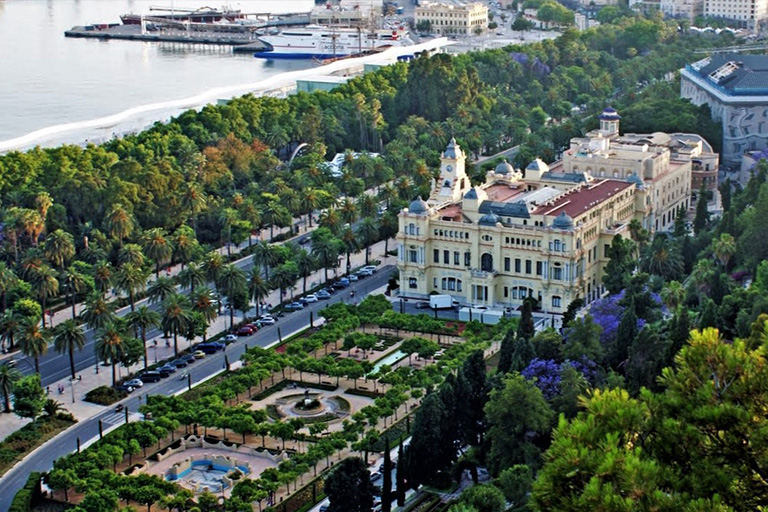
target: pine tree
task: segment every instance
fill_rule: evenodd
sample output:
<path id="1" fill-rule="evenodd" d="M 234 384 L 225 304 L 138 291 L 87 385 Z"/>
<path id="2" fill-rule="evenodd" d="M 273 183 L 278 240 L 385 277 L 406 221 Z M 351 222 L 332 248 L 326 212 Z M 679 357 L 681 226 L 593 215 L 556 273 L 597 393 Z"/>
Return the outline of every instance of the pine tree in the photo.
<path id="1" fill-rule="evenodd" d="M 392 485 L 392 469 L 390 453 L 389 439 L 385 437 L 385 446 L 383 466 L 383 479 L 381 497 L 381 508 L 382 512 L 390 512 L 392 499 L 391 491 Z"/>
<path id="2" fill-rule="evenodd" d="M 511 365 L 511 370 L 520 372 L 528 366 L 532 359 L 536 357 L 535 349 L 532 340 L 527 338 L 517 338 L 515 341 L 513 355 Z"/>
<path id="3" fill-rule="evenodd" d="M 406 461 L 404 457 L 403 443 L 401 438 L 399 445 L 398 452 L 398 464 L 396 470 L 396 487 L 395 492 L 396 496 L 396 500 L 398 507 L 403 507 L 405 502 L 405 489 L 406 491 L 405 475 Z"/>
<path id="4" fill-rule="evenodd" d="M 717 308 L 715 302 L 711 299 L 707 298 L 701 313 L 699 320 L 699 329 L 702 330 L 708 327 L 717 327 Z"/>
<path id="5" fill-rule="evenodd" d="M 517 338 L 525 338 L 530 340 L 535 334 L 535 328 L 533 316 L 533 302 L 535 299 L 528 297 L 523 302 L 523 307 L 521 316 L 517 331 Z"/>
<path id="6" fill-rule="evenodd" d="M 514 350 L 515 334 L 511 328 L 507 332 L 501 344 L 499 356 L 499 361 L 497 371 L 500 374 L 506 374 L 511 370 L 513 357 L 514 357 Z"/>
<path id="7" fill-rule="evenodd" d="M 632 300 L 625 310 L 622 316 L 618 327 L 613 351 L 612 351 L 610 364 L 613 368 L 617 369 L 625 363 L 627 359 L 629 348 L 634 341 L 637 335 L 637 317 L 635 313 L 635 309 L 634 300 Z"/>
<path id="8" fill-rule="evenodd" d="M 685 209 L 681 205 L 676 214 L 674 225 L 673 237 L 678 238 L 685 236 L 687 232 L 685 224 Z"/>
<path id="9" fill-rule="evenodd" d="M 679 310 L 672 319 L 672 325 L 670 326 L 669 343 L 665 356 L 665 362 L 664 366 L 671 366 L 675 356 L 688 341 L 690 334 L 691 326 L 690 317 L 687 308 L 681 306 Z"/>
<path id="10" fill-rule="evenodd" d="M 705 229 L 709 221 L 709 212 L 707 206 L 707 192 L 702 185 L 702 187 L 698 194 L 698 198 L 696 206 L 696 211 L 693 224 L 694 233 L 698 235 Z"/>
<path id="11" fill-rule="evenodd" d="M 583 298 L 578 297 L 571 301 L 563 315 L 561 327 L 565 329 L 568 325 L 576 316 L 577 311 L 582 308 L 586 304 Z"/>

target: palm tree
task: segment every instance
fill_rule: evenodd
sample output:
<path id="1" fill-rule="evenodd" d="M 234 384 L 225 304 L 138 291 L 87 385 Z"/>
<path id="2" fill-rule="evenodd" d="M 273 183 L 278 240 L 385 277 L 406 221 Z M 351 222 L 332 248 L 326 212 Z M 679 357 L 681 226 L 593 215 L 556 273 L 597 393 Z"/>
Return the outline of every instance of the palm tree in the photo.
<path id="1" fill-rule="evenodd" d="M 197 218 L 199 213 L 205 208 L 207 200 L 204 192 L 198 184 L 192 182 L 188 182 L 181 197 L 181 206 L 187 216 L 191 219 L 192 228 L 196 233 L 197 225 Z"/>
<path id="2" fill-rule="evenodd" d="M 148 276 L 145 270 L 126 262 L 118 272 L 116 276 L 116 287 L 124 292 L 128 293 L 131 308 L 131 312 L 135 310 L 135 294 L 144 288 L 148 279 Z"/>
<path id="3" fill-rule="evenodd" d="M 110 291 L 113 285 L 114 275 L 113 269 L 109 262 L 102 260 L 93 266 L 93 276 L 97 290 L 103 295 Z"/>
<path id="4" fill-rule="evenodd" d="M 0 335 L 4 341 L 8 341 L 8 350 L 12 350 L 14 347 L 14 338 L 20 329 L 20 317 L 15 314 L 11 311 L 6 311 L 0 319 Z"/>
<path id="5" fill-rule="evenodd" d="M 187 226 L 181 226 L 174 232 L 173 245 L 173 259 L 181 264 L 182 272 L 185 268 L 185 265 L 191 261 L 199 249 L 199 244 L 195 236 L 195 232 Z"/>
<path id="6" fill-rule="evenodd" d="M 3 395 L 5 412 L 11 412 L 11 407 L 10 398 L 16 382 L 21 378 L 21 373 L 15 368 L 7 364 L 0 365 L 0 391 Z"/>
<path id="7" fill-rule="evenodd" d="M 664 288 L 661 293 L 662 300 L 669 310 L 673 312 L 677 310 L 678 306 L 682 304 L 685 298 L 685 289 L 681 283 L 676 281 L 670 281 Z"/>
<path id="8" fill-rule="evenodd" d="M 219 284 L 222 289 L 224 289 L 229 302 L 230 328 L 233 326 L 234 312 L 234 296 L 238 289 L 246 287 L 246 278 L 244 272 L 233 264 L 223 266 L 219 279 Z"/>
<path id="9" fill-rule="evenodd" d="M 35 296 L 39 299 L 42 309 L 42 327 L 45 328 L 46 306 L 47 300 L 56 296 L 59 291 L 59 282 L 53 269 L 44 265 L 34 273 L 32 277 L 32 282 Z"/>
<path id="10" fill-rule="evenodd" d="M 98 360 L 111 364 L 112 368 L 112 384 L 116 386 L 116 367 L 125 351 L 124 342 L 124 335 L 122 327 L 119 322 L 113 322 L 101 329 L 97 336 L 95 343 L 95 350 Z"/>
<path id="11" fill-rule="evenodd" d="M 282 227 L 290 224 L 291 216 L 288 210 L 282 204 L 275 200 L 269 200 L 264 206 L 261 213 L 262 220 L 270 227 L 270 240 L 274 239 L 274 226 L 277 225 Z"/>
<path id="12" fill-rule="evenodd" d="M 270 289 L 267 280 L 262 277 L 259 267 L 254 266 L 249 273 L 248 284 L 248 291 L 249 299 L 256 301 L 257 315 L 260 315 L 261 302 L 268 296 Z"/>
<path id="13" fill-rule="evenodd" d="M 85 309 L 80 316 L 89 328 L 95 330 L 104 328 L 115 321 L 117 317 L 114 312 L 114 304 L 108 301 L 100 294 L 94 294 L 86 300 Z"/>
<path id="14" fill-rule="evenodd" d="M 635 242 L 638 254 L 642 254 L 645 245 L 650 238 L 650 234 L 647 230 L 643 228 L 642 223 L 638 219 L 634 219 L 628 224 L 631 239 Z"/>
<path id="15" fill-rule="evenodd" d="M 324 273 L 325 281 L 328 282 L 328 268 L 336 266 L 341 243 L 338 239 L 336 239 L 328 229 L 320 228 L 312 233 L 312 246 L 311 250 L 318 262 L 318 264 L 324 268 Z"/>
<path id="16" fill-rule="evenodd" d="M 199 289 L 196 293 L 191 294 L 191 300 L 192 304 L 191 308 L 194 313 L 199 313 L 208 325 L 217 318 L 217 308 L 211 290 L 207 286 Z M 207 337 L 207 328 L 203 333 L 203 340 L 205 341 Z"/>
<path id="17" fill-rule="evenodd" d="M 358 237 L 365 247 L 365 264 L 368 265 L 369 263 L 370 246 L 375 242 L 379 234 L 379 229 L 376 220 L 370 217 L 366 217 L 358 224 L 356 231 Z"/>
<path id="18" fill-rule="evenodd" d="M 385 202 L 385 205 L 388 211 L 392 202 L 398 198 L 397 189 L 390 183 L 386 183 L 380 187 L 378 195 L 379 199 Z"/>
<path id="19" fill-rule="evenodd" d="M 706 295 L 710 289 L 713 278 L 715 274 L 715 268 L 712 259 L 700 259 L 695 265 L 691 274 L 691 278 L 696 286 L 699 293 L 699 300 L 703 305 L 703 299 L 702 295 Z"/>
<path id="20" fill-rule="evenodd" d="M 276 246 L 264 241 L 257 242 L 252 258 L 254 266 L 258 268 L 263 266 L 266 279 L 269 280 L 269 275 L 270 267 L 278 262 L 278 254 Z"/>
<path id="21" fill-rule="evenodd" d="M 222 232 L 226 234 L 226 244 L 228 257 L 231 257 L 231 248 L 232 226 L 238 219 L 238 215 L 236 210 L 232 208 L 225 208 L 220 212 L 219 221 L 222 227 Z"/>
<path id="22" fill-rule="evenodd" d="M 49 208 L 53 205 L 53 200 L 48 192 L 41 192 L 36 195 L 35 200 L 35 206 L 39 214 L 44 222 L 45 222 Z"/>
<path id="23" fill-rule="evenodd" d="M 294 262 L 296 263 L 298 270 L 298 275 L 303 278 L 303 293 L 306 294 L 307 290 L 307 278 L 317 269 L 317 263 L 314 257 L 309 252 L 302 248 L 303 249 L 298 250 L 294 258 Z"/>
<path id="24" fill-rule="evenodd" d="M 346 256 L 346 273 L 349 274 L 351 270 L 351 263 L 350 258 L 351 254 L 359 250 L 360 246 L 357 236 L 351 227 L 347 227 L 341 232 L 340 239 L 343 245 Z"/>
<path id="25" fill-rule="evenodd" d="M 364 194 L 358 198 L 357 205 L 359 211 L 361 216 L 365 217 L 369 217 L 376 218 L 379 214 L 379 206 L 378 202 L 374 196 L 368 194 Z"/>
<path id="26" fill-rule="evenodd" d="M 188 301 L 186 297 L 179 294 L 173 294 L 166 298 L 162 305 L 162 317 L 161 324 L 164 330 L 172 334 L 174 342 L 174 354 L 178 357 L 178 335 L 187 332 L 191 318 L 188 308 Z"/>
<path id="27" fill-rule="evenodd" d="M 65 266 L 66 262 L 70 260 L 75 254 L 75 247 L 72 235 L 61 229 L 57 229 L 46 236 L 43 252 L 45 256 L 56 268 L 61 269 Z"/>
<path id="28" fill-rule="evenodd" d="M 358 216 L 358 209 L 357 205 L 353 199 L 346 197 L 339 204 L 339 210 L 342 221 L 347 224 L 352 225 L 357 220 Z"/>
<path id="29" fill-rule="evenodd" d="M 398 233 L 399 225 L 399 221 L 397 215 L 387 211 L 379 220 L 379 231 L 385 242 L 384 254 L 387 255 L 389 251 L 388 248 L 389 240 Z"/>
<path id="30" fill-rule="evenodd" d="M 214 251 L 207 254 L 202 266 L 206 277 L 209 282 L 213 282 L 214 284 L 217 296 L 220 296 L 219 279 L 224 264 L 222 256 L 217 252 Z M 219 308 L 220 306 L 220 298 L 219 300 Z"/>
<path id="31" fill-rule="evenodd" d="M 181 285 L 185 288 L 190 288 L 190 293 L 194 294 L 196 286 L 203 286 L 206 282 L 205 270 L 196 263 L 192 262 L 178 274 L 178 278 Z"/>
<path id="32" fill-rule="evenodd" d="M 71 311 L 73 320 L 76 316 L 76 310 L 77 294 L 84 292 L 88 284 L 84 275 L 79 272 L 74 268 L 68 268 L 61 274 L 61 283 L 64 290 L 71 305 Z"/>
<path id="33" fill-rule="evenodd" d="M 134 229 L 134 224 L 131 214 L 119 203 L 113 206 L 106 219 L 106 226 L 109 234 L 113 239 L 117 239 L 120 247 L 122 247 L 124 238 L 128 237 Z"/>
<path id="34" fill-rule="evenodd" d="M 722 233 L 720 237 L 712 242 L 713 249 L 712 252 L 718 259 L 722 265 L 724 270 L 727 270 L 730 259 L 736 252 L 736 243 L 734 237 L 727 233 Z"/>
<path id="35" fill-rule="evenodd" d="M 677 248 L 673 243 L 670 237 L 665 234 L 657 234 L 654 238 L 650 246 L 647 247 L 640 267 L 645 271 L 654 275 L 657 275 L 667 280 L 673 279 L 681 274 L 683 270 L 683 265 L 682 258 Z"/>
<path id="36" fill-rule="evenodd" d="M 35 370 L 39 375 L 39 357 L 47 353 L 49 341 L 49 333 L 45 328 L 41 328 L 36 319 L 32 318 L 27 318 L 22 323 L 18 343 L 20 349 L 26 356 L 34 358 L 35 366 Z"/>
<path id="37" fill-rule="evenodd" d="M 338 233 L 342 225 L 342 220 L 338 210 L 335 208 L 329 208 L 321 213 L 319 220 L 319 226 L 327 228 L 333 233 Z"/>
<path id="38" fill-rule="evenodd" d="M 127 326 L 140 334 L 140 339 L 142 340 L 144 356 L 144 368 L 148 368 L 148 357 L 147 353 L 146 336 L 147 331 L 160 325 L 161 319 L 160 314 L 150 309 L 146 306 L 140 306 L 137 310 L 126 315 Z"/>
<path id="39" fill-rule="evenodd" d="M 70 364 L 71 376 L 73 380 L 76 378 L 74 359 L 74 351 L 83 349 L 85 342 L 85 334 L 80 326 L 76 323 L 74 319 L 64 321 L 53 330 L 53 336 L 54 348 L 59 354 L 68 353 Z"/>
<path id="40" fill-rule="evenodd" d="M 175 284 L 173 283 L 172 279 L 165 277 L 159 277 L 153 282 L 152 282 L 147 291 L 149 302 L 154 304 L 155 303 L 164 301 L 166 297 L 176 292 Z"/>
<path id="41" fill-rule="evenodd" d="M 127 264 L 131 264 L 138 267 L 144 266 L 145 260 L 145 256 L 142 247 L 137 244 L 129 243 L 121 248 L 118 254 L 118 262 L 121 266 Z"/>
<path id="42" fill-rule="evenodd" d="M 306 212 L 308 227 L 312 229 L 312 213 L 320 207 L 320 196 L 317 189 L 310 187 L 303 190 L 300 200 L 301 208 Z"/>
<path id="43" fill-rule="evenodd" d="M 15 288 L 18 282 L 18 278 L 13 270 L 7 266 L 5 262 L 0 262 L 0 303 L 1 311 L 5 312 L 7 305 L 7 294 L 11 289 Z"/>
<path id="44" fill-rule="evenodd" d="M 284 290 L 294 284 L 296 280 L 295 265 L 287 264 L 283 264 L 276 268 L 273 274 L 272 281 L 275 287 L 279 289 L 280 293 L 280 302 L 283 302 Z"/>
<path id="45" fill-rule="evenodd" d="M 161 228 L 154 228 L 145 232 L 142 238 L 142 245 L 144 253 L 150 259 L 155 261 L 156 277 L 159 277 L 159 272 L 161 265 L 169 261 L 173 254 L 173 248 L 170 242 L 166 237 L 165 231 Z"/>

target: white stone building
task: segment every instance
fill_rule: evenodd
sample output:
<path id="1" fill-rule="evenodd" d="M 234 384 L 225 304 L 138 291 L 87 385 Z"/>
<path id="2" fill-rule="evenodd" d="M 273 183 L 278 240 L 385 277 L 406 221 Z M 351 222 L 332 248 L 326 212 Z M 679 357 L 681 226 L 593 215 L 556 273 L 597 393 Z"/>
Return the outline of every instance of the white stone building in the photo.
<path id="1" fill-rule="evenodd" d="M 468 36 L 488 32 L 488 7 L 480 2 L 467 4 L 428 3 L 417 6 L 415 10 L 415 23 L 418 27 L 421 22 L 428 21 L 431 27 L 431 32 L 438 35 L 457 35 Z"/>

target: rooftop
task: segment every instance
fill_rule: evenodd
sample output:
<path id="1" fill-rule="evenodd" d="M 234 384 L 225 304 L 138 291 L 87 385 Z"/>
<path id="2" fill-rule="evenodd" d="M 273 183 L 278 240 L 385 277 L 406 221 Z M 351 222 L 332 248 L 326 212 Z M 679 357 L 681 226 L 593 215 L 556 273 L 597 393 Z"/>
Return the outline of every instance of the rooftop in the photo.
<path id="1" fill-rule="evenodd" d="M 535 215 L 559 215 L 563 213 L 573 218 L 580 216 L 591 207 L 608 199 L 634 186 L 633 184 L 622 180 L 605 179 L 588 186 L 583 186 L 563 194 L 554 200 L 540 206 L 532 212 Z"/>
<path id="2" fill-rule="evenodd" d="M 761 95 L 768 94 L 768 55 L 753 55 L 734 53 L 722 53 L 713 55 L 687 66 L 688 71 L 696 74 L 708 84 L 719 89 L 727 94 L 735 96 Z"/>

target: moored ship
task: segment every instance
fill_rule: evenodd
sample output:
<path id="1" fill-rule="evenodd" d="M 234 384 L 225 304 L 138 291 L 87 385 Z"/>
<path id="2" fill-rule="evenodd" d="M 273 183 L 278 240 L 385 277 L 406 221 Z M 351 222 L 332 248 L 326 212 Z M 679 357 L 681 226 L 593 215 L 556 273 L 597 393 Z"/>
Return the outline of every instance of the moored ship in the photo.
<path id="1" fill-rule="evenodd" d="M 143 18 L 145 19 L 150 18 L 154 21 L 164 20 L 180 22 L 207 23 L 234 22 L 234 21 L 243 19 L 247 16 L 239 10 L 235 10 L 226 8 L 220 9 L 216 9 L 209 7 L 203 7 L 193 10 L 189 9 L 150 7 L 150 11 L 162 12 L 164 14 L 154 13 L 147 15 L 133 14 L 133 13 L 121 15 L 121 20 L 124 25 L 136 25 L 141 24 Z"/>
<path id="2" fill-rule="evenodd" d="M 259 39 L 267 48 L 253 54 L 258 58 L 291 59 L 329 59 L 378 51 L 395 46 L 404 46 L 410 43 L 405 30 L 391 30 L 385 29 L 369 30 L 361 28 L 342 28 L 314 25 L 310 25 L 302 28 L 288 28 L 259 36 Z"/>

